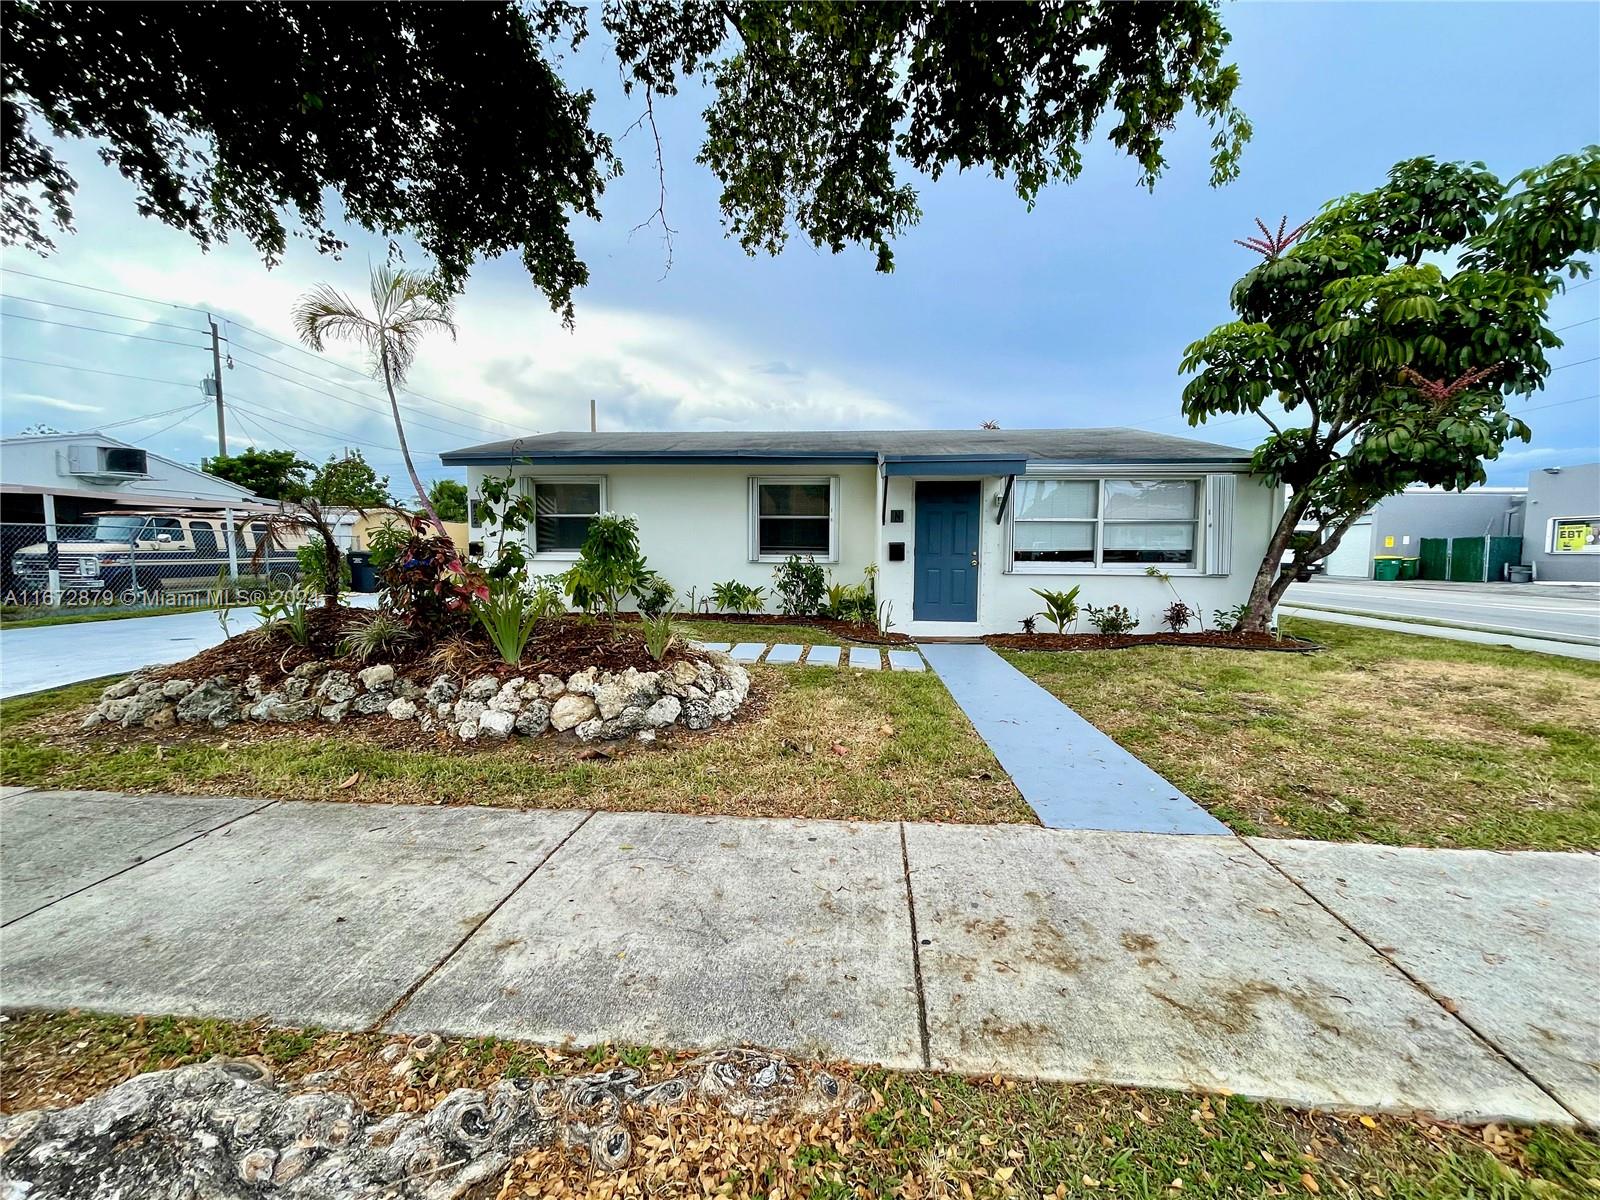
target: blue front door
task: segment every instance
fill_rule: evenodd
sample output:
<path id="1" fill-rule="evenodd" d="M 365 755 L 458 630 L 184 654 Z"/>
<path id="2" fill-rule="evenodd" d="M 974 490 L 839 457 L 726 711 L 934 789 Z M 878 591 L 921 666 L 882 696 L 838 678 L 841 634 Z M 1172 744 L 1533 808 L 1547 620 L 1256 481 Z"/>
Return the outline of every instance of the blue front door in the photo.
<path id="1" fill-rule="evenodd" d="M 977 617 L 978 544 L 980 513 L 980 484 L 975 481 L 918 481 L 916 488 L 914 619 L 921 621 L 975 622 Z"/>

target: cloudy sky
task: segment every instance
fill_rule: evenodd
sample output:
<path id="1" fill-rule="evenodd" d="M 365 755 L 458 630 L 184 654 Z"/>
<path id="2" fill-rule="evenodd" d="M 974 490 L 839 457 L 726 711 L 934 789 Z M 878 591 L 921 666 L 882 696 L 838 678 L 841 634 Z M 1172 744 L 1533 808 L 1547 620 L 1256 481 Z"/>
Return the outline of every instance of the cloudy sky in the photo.
<path id="1" fill-rule="evenodd" d="M 1395 160 L 1419 154 L 1484 161 L 1503 177 L 1600 139 L 1600 7 L 1587 4 L 1236 4 L 1225 11 L 1243 81 L 1238 98 L 1256 126 L 1238 183 L 1208 188 L 1205 127 L 1186 118 L 1169 141 L 1170 168 L 1151 195 L 1136 187 L 1136 169 L 1105 146 L 1091 147 L 1081 181 L 1049 191 L 1029 213 L 1006 184 L 978 173 L 919 183 L 924 219 L 896 248 L 897 272 L 878 276 L 866 250 L 832 255 L 797 242 L 777 259 L 751 259 L 721 234 L 714 181 L 695 161 L 701 104 L 691 92 L 658 106 L 676 245 L 670 272 L 656 231 L 630 232 L 655 209 L 655 175 L 644 133 L 623 134 L 639 113 L 620 93 L 601 38 L 590 38 L 571 67 L 599 91 L 598 123 L 615 136 L 629 173 L 604 195 L 604 220 L 576 227 L 593 282 L 579 297 L 576 330 L 565 331 L 512 259 L 480 264 L 458 306 L 460 340 L 433 339 L 413 371 L 407 430 L 425 475 L 443 475 L 437 451 L 518 434 L 585 427 L 592 397 L 603 429 L 974 426 L 989 418 L 1009 427 L 1128 425 L 1182 434 L 1177 365 L 1184 346 L 1227 318 L 1226 292 L 1252 259 L 1230 240 L 1250 234 L 1254 216 L 1299 222 L 1330 197 L 1375 185 Z M 215 313 L 228 340 L 229 449 L 286 445 L 314 458 L 354 445 L 399 482 L 399 459 L 385 407 L 354 353 L 315 356 L 294 348 L 288 310 L 301 291 L 322 280 L 358 293 L 383 242 L 354 230 L 339 262 L 298 247 L 272 272 L 242 243 L 203 253 L 181 234 L 135 215 L 130 188 L 81 146 L 71 156 L 78 181 L 77 228 L 48 260 L 10 249 L 4 253 L 0 428 L 105 429 L 187 462 L 215 451 L 215 416 L 197 406 L 210 359 L 204 312 Z M 1546 393 L 1519 404 L 1536 436 L 1491 466 L 1491 483 L 1521 483 L 1530 468 L 1600 459 L 1600 284 L 1558 298 L 1551 319 L 1566 341 Z M 1259 438 L 1259 422 L 1237 418 L 1208 425 L 1197 436 L 1249 447 Z"/>

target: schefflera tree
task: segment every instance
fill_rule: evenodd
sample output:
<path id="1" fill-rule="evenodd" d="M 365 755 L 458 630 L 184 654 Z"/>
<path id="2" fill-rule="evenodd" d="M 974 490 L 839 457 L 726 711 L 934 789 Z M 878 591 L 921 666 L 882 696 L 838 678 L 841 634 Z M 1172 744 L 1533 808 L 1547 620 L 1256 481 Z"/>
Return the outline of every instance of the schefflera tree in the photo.
<path id="1" fill-rule="evenodd" d="M 1546 353 L 1563 343 L 1547 324 L 1549 302 L 1573 278 L 1590 274 L 1589 256 L 1600 248 L 1600 147 L 1590 147 L 1502 181 L 1480 164 L 1440 163 L 1427 156 L 1398 163 L 1380 188 L 1331 201 L 1316 218 L 1291 233 L 1283 225 L 1243 244 L 1263 257 L 1232 289 L 1229 303 L 1239 317 L 1187 347 L 1180 370 L 1193 376 L 1183 391 L 1183 411 L 1192 426 L 1221 414 L 1256 414 L 1269 428 L 1251 463 L 1259 477 L 1286 488 L 1286 504 L 1265 549 L 1239 629 L 1261 631 L 1296 574 L 1330 555 L 1352 524 L 1381 499 L 1415 483 L 1457 490 L 1485 481 L 1485 467 L 1511 439 L 1529 440 L 1530 428 L 1514 414 L 1513 399 L 1542 389 L 1552 368 Z"/>

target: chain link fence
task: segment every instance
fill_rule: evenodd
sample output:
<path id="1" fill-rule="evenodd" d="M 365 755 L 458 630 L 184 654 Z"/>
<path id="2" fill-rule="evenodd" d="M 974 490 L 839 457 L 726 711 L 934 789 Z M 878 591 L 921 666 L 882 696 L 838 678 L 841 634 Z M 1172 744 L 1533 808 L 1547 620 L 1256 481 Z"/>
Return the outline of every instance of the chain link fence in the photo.
<path id="1" fill-rule="evenodd" d="M 215 605 L 218 587 L 228 588 L 232 600 L 248 601 L 300 583 L 303 568 L 294 546 L 273 545 L 257 555 L 266 529 L 260 522 L 242 518 L 231 523 L 224 515 L 145 515 L 130 513 L 98 517 L 81 524 L 58 523 L 53 543 L 42 523 L 0 523 L 0 602 L 12 617 L 67 610 L 85 612 L 120 609 L 204 607 Z"/>

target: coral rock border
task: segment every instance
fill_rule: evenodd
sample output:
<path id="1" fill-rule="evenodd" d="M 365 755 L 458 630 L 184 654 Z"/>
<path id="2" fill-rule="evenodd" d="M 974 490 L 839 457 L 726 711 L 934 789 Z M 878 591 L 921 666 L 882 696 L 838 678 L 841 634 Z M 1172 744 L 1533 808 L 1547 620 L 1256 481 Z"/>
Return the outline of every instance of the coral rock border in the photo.
<path id="1" fill-rule="evenodd" d="M 484 674 L 462 680 L 443 674 L 424 684 L 400 675 L 385 663 L 353 672 L 327 662 L 307 662 L 270 687 L 258 674 L 241 680 L 223 673 L 195 679 L 153 677 L 142 671 L 106 688 L 82 728 L 163 729 L 184 725 L 223 728 L 236 723 L 341 722 L 353 716 L 416 724 L 425 734 L 437 731 L 464 743 L 571 731 L 581 741 L 625 739 L 653 740 L 661 729 L 679 725 L 698 731 L 732 719 L 749 696 L 750 678 L 744 667 L 714 652 L 703 659 L 682 659 L 658 670 L 603 670 L 592 666 L 563 677 L 547 673 L 507 678 Z"/>

